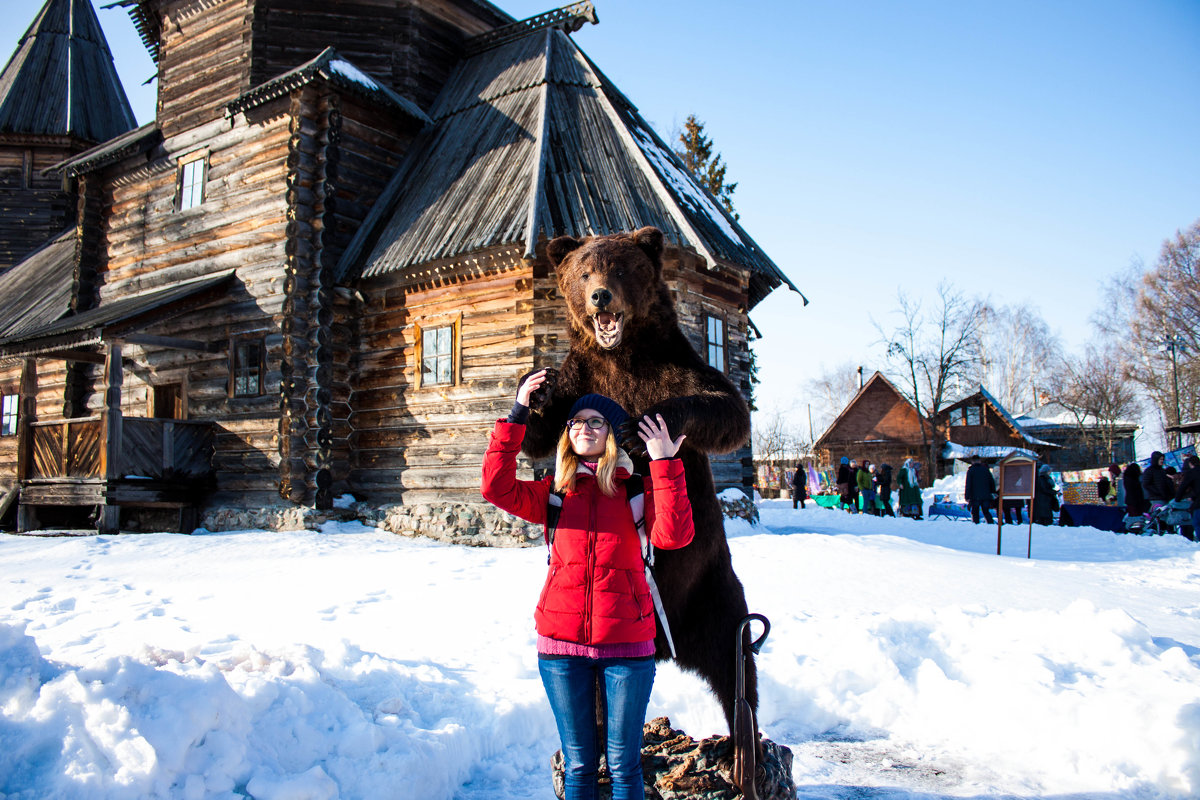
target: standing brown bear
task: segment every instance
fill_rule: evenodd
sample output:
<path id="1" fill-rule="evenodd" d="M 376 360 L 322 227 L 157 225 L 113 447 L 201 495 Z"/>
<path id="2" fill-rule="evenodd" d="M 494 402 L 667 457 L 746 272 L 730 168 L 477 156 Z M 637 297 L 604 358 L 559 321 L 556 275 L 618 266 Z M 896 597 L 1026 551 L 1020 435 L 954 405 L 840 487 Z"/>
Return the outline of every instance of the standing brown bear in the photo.
<path id="1" fill-rule="evenodd" d="M 725 375 L 703 362 L 680 329 L 674 305 L 662 276 L 663 234 L 648 226 L 635 232 L 584 238 L 558 237 L 546 249 L 568 308 L 571 347 L 564 361 L 531 400 L 532 412 L 522 446 L 527 455 L 537 459 L 551 454 L 574 399 L 591 392 L 606 395 L 621 404 L 635 421 L 646 415 L 661 414 L 673 436 L 686 435 L 681 451 L 695 527 L 693 544 L 679 550 L 656 552 L 656 574 L 675 646 L 677 664 L 704 677 L 721 702 L 732 733 L 734 719 L 737 627 L 748 612 L 743 587 L 734 572 L 707 454 L 730 452 L 746 444 L 751 431 L 748 404 Z M 632 427 L 620 437 L 641 474 L 649 474 L 643 446 Z M 745 676 L 746 696 L 752 709 L 757 709 L 756 671 L 749 660 Z M 661 627 L 657 639 L 657 658 L 671 657 Z"/>

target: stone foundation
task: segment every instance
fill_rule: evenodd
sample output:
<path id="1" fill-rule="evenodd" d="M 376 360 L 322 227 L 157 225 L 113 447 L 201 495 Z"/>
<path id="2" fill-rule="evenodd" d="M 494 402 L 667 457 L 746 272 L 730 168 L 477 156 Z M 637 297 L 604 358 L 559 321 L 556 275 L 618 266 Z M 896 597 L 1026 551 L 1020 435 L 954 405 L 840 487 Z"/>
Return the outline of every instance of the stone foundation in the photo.
<path id="1" fill-rule="evenodd" d="M 488 504 L 455 503 L 402 505 L 392 504 L 379 506 L 367 503 L 354 503 L 348 507 L 323 510 L 290 505 L 263 507 L 254 509 L 222 507 L 205 510 L 200 516 L 199 527 L 212 531 L 253 530 L 315 530 L 328 521 L 359 521 L 366 525 L 406 536 L 423 536 L 444 542 L 474 546 L 521 547 L 542 544 L 543 526 L 531 524 L 505 513 Z"/>
<path id="2" fill-rule="evenodd" d="M 406 536 L 422 536 L 444 542 L 471 546 L 520 547 L 539 545 L 543 543 L 543 526 L 528 523 L 485 503 L 446 502 L 436 503 L 374 505 L 369 503 L 355 503 L 346 508 L 322 510 L 292 505 L 270 506 L 250 509 L 225 507 L 207 509 L 200 514 L 199 526 L 209 531 L 318 529 L 324 522 L 357 520 L 366 525 Z M 757 524 L 759 512 L 751 499 L 734 492 L 726 492 L 719 498 L 726 518 L 741 518 Z"/>
<path id="3" fill-rule="evenodd" d="M 444 542 L 474 546 L 507 547 L 522 547 L 540 545 L 543 539 L 543 526 L 531 524 L 497 509 L 489 504 L 446 503 L 442 504 L 430 504 L 370 506 L 357 503 L 358 518 L 365 524 L 406 536 L 424 536 Z"/>

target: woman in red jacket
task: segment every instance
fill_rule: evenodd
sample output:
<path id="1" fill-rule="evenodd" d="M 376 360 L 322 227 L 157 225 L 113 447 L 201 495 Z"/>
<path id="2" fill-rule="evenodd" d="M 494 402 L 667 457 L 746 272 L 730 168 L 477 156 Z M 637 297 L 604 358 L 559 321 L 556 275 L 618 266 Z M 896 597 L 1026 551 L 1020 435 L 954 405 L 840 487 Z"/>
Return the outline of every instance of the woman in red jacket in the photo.
<path id="1" fill-rule="evenodd" d="M 597 796 L 598 749 L 596 739 L 595 690 L 598 680 L 606 693 L 607 755 L 614 800 L 643 800 L 641 757 L 642 731 L 655 671 L 655 610 L 644 567 L 642 548 L 624 483 L 634 466 L 616 439 L 628 415 L 614 400 L 599 394 L 585 395 L 575 403 L 558 445 L 555 474 L 537 482 L 516 479 L 516 460 L 524 435 L 530 395 L 545 381 L 545 371 L 535 372 L 521 383 L 510 418 L 496 422 L 483 463 L 482 496 L 499 508 L 534 523 L 545 523 L 550 492 L 565 492 L 550 554 L 550 568 L 534 614 L 538 638 L 539 668 L 563 745 L 566 800 L 594 800 Z M 645 528 L 654 547 L 673 549 L 690 544 L 694 531 L 681 460 L 674 458 L 685 436 L 672 440 L 662 419 L 645 416 L 638 425 L 650 459 L 650 479 L 644 490 Z"/>

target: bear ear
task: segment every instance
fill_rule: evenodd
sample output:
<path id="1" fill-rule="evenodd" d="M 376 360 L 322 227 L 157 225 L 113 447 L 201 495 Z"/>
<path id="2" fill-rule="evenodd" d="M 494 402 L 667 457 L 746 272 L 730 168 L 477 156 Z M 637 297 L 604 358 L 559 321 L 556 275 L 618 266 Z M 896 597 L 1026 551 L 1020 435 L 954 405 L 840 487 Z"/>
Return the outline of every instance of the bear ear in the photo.
<path id="1" fill-rule="evenodd" d="M 634 232 L 632 238 L 639 248 L 643 250 L 656 266 L 660 265 L 664 246 L 664 239 L 661 230 L 650 226 L 646 226 Z"/>
<path id="2" fill-rule="evenodd" d="M 547 245 L 547 255 L 550 260 L 552 265 L 557 268 L 569 253 L 580 247 L 583 244 L 578 240 L 569 236 L 560 236 L 550 241 Z"/>

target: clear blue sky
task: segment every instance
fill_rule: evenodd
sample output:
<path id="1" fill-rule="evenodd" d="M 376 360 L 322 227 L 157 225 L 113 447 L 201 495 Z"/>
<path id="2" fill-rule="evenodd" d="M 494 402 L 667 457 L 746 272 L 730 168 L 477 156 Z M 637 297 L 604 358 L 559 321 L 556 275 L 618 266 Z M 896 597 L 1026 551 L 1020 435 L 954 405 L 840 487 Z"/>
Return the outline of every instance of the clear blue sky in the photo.
<path id="1" fill-rule="evenodd" d="M 806 309 L 796 294 L 779 289 L 750 314 L 765 337 L 756 346 L 762 371 L 759 407 L 804 409 L 806 381 L 847 360 L 871 370 L 883 366 L 872 319 L 888 326 L 898 290 L 931 298 L 940 279 L 1000 303 L 1033 302 L 1071 350 L 1091 336 L 1087 319 L 1100 308 L 1099 284 L 1137 258 L 1153 264 L 1163 240 L 1200 218 L 1200 3 L 1195 0 L 1051 0 L 822 2 L 783 0 L 734 3 L 703 0 L 595 0 L 601 24 L 578 31 L 574 38 L 666 138 L 695 112 L 727 163 L 742 224 L 811 301 Z M 154 85 L 141 86 L 154 69 L 123 10 L 98 8 L 98 13 L 140 123 L 153 116 Z M 41 5 L 41 0 L 8 0 L 0 45 L 8 54 Z M 497 4 L 519 19 L 556 7 L 536 0 L 502 0 Z"/>

